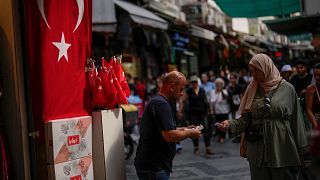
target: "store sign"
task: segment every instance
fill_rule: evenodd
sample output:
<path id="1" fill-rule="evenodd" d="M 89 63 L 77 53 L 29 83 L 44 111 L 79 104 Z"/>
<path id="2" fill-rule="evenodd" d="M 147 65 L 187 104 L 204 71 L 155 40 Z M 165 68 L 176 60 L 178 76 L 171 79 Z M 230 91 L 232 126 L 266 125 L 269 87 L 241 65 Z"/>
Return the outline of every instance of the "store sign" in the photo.
<path id="1" fill-rule="evenodd" d="M 173 46 L 174 49 L 180 51 L 186 51 L 188 49 L 188 45 L 190 41 L 191 40 L 187 37 L 183 36 L 182 35 L 178 33 L 174 33 L 172 36 L 172 40 Z"/>
<path id="2" fill-rule="evenodd" d="M 72 136 L 68 136 L 68 146 L 80 144 L 80 136 L 78 135 L 74 135 Z"/>
<path id="3" fill-rule="evenodd" d="M 76 176 L 70 177 L 70 180 L 82 180 L 82 179 L 81 175 Z"/>

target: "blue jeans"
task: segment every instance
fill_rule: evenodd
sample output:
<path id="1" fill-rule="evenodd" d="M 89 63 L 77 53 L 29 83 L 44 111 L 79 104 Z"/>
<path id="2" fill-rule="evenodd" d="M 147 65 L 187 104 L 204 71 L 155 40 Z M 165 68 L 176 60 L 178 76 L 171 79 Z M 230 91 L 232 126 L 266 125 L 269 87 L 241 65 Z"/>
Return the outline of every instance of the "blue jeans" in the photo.
<path id="1" fill-rule="evenodd" d="M 139 180 L 169 180 L 170 176 L 170 173 L 165 171 L 166 170 L 156 171 L 158 172 L 148 171 L 144 171 L 138 170 L 136 171 L 138 176 Z"/>

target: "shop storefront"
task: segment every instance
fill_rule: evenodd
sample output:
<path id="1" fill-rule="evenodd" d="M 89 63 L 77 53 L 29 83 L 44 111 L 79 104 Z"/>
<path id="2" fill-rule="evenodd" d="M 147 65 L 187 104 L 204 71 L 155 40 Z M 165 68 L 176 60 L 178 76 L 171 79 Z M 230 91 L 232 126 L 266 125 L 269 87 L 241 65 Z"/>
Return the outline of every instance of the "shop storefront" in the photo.
<path id="1" fill-rule="evenodd" d="M 191 42 L 190 38 L 187 34 L 183 34 L 179 32 L 171 32 L 170 35 L 171 35 L 172 49 L 172 55 L 171 62 L 169 63 L 171 67 L 176 67 L 176 69 L 180 71 L 188 77 L 193 73 L 199 74 L 198 73 L 198 62 L 197 55 L 191 49 Z"/>
<path id="2" fill-rule="evenodd" d="M 164 67 L 162 67 L 163 62 L 167 61 L 170 57 L 170 43 L 167 36 L 166 31 L 168 29 L 168 25 L 167 21 L 159 17 L 153 13 L 143 8 L 131 3 L 123 1 L 114 1 L 115 12 L 113 12 L 115 17 L 113 21 L 118 23 L 114 33 L 111 31 L 107 32 L 102 30 L 94 32 L 101 35 L 99 36 L 104 36 L 104 43 L 94 43 L 101 40 L 93 38 L 93 52 L 101 50 L 104 52 L 96 54 L 105 54 L 105 57 L 109 57 L 112 55 L 123 54 L 123 59 L 125 72 L 129 74 L 133 77 L 146 78 L 151 78 L 156 76 L 159 74 L 164 72 Z M 93 22 L 93 29 L 96 29 L 98 23 Z"/>

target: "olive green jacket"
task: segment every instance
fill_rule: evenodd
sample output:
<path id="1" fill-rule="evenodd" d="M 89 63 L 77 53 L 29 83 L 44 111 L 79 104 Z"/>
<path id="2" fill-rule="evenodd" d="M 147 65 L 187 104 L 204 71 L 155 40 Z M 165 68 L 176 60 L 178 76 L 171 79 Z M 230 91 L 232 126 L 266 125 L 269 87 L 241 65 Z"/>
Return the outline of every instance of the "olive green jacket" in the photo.
<path id="1" fill-rule="evenodd" d="M 270 92 L 271 102 L 271 106 L 270 110 L 265 110 L 265 97 L 260 89 L 258 89 L 253 101 L 251 108 L 252 124 L 253 127 L 257 127 L 261 126 L 260 130 L 263 135 L 262 139 L 255 142 L 247 142 L 247 151 L 249 163 L 258 167 L 264 166 L 271 167 L 300 166 L 300 156 L 308 151 L 308 146 L 301 108 L 294 88 L 289 82 L 282 82 L 276 90 Z M 232 121 L 231 122 L 231 126 L 232 135 L 235 136 L 240 134 L 245 131 L 249 118 L 243 117 Z"/>

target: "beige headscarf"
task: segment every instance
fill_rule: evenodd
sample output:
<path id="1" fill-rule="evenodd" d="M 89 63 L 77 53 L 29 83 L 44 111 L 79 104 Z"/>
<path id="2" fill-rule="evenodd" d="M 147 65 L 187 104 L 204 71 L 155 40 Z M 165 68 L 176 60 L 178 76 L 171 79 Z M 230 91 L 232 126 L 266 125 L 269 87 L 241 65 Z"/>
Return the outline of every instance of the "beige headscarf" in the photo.
<path id="1" fill-rule="evenodd" d="M 248 86 L 242 99 L 240 104 L 239 111 L 242 113 L 250 110 L 256 91 L 259 85 L 262 87 L 265 92 L 272 90 L 277 88 L 278 84 L 282 81 L 282 77 L 281 77 L 279 72 L 275 65 L 273 63 L 272 59 L 268 56 L 264 54 L 258 54 L 254 56 L 253 56 L 249 63 L 250 64 L 254 66 L 263 72 L 265 77 L 265 81 L 261 83 L 260 83 L 253 79 Z"/>

